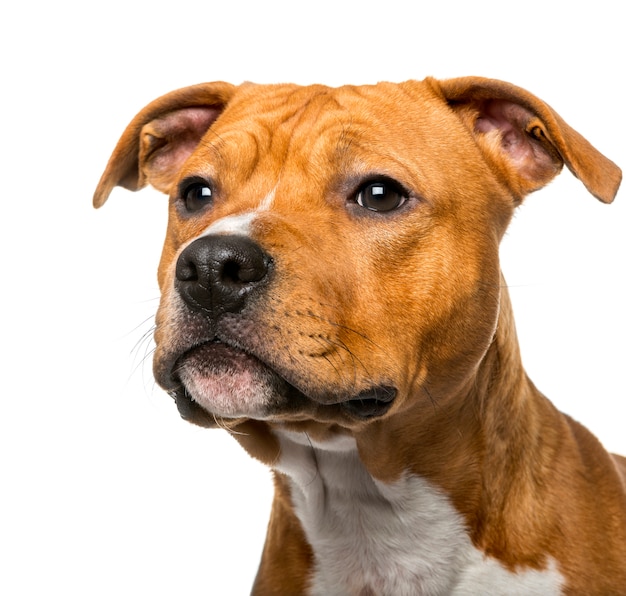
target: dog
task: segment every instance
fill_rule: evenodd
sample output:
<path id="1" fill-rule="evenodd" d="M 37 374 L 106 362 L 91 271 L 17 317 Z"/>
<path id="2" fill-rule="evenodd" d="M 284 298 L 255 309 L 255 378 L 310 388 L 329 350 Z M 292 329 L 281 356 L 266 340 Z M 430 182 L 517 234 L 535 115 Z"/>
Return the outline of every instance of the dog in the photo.
<path id="1" fill-rule="evenodd" d="M 515 210 L 526 195 L 544 186 L 566 166 L 597 199 L 609 204 L 617 194 L 622 172 L 544 102 L 513 84 L 479 77 L 342 87 L 208 83 L 177 90 L 150 103 L 129 124 L 115 148 L 93 197 L 99 208 L 117 185 L 135 192 L 148 184 L 169 195 L 169 222 L 158 273 L 162 295 L 156 318 L 154 372 L 157 382 L 173 397 L 182 418 L 201 426 L 225 428 L 253 456 L 272 468 L 276 488 L 267 536 L 252 593 L 259 595 L 626 594 L 626 458 L 609 455 L 587 429 L 558 410 L 535 388 L 522 367 L 510 301 L 499 265 L 498 246 Z"/>

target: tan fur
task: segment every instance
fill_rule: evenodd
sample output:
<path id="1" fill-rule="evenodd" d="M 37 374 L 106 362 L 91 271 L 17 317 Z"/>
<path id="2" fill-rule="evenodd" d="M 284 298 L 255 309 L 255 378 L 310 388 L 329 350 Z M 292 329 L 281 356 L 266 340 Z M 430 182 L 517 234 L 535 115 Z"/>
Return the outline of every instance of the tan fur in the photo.
<path id="1" fill-rule="evenodd" d="M 355 438 L 363 464 L 374 478 L 390 483 L 408 472 L 427 479 L 447 494 L 464 518 L 473 544 L 511 570 L 545 569 L 549 557 L 556 560 L 569 594 L 622 594 L 626 592 L 626 459 L 610 457 L 587 430 L 560 412 L 534 387 L 522 368 L 510 302 L 499 268 L 498 246 L 515 208 L 525 195 L 545 185 L 566 165 L 600 201 L 611 202 L 621 181 L 621 171 L 535 96 L 506 82 L 472 78 L 343 88 L 206 84 L 167 94 L 140 112 L 123 135 L 95 192 L 94 203 L 99 208 L 116 184 L 135 190 L 149 183 L 172 196 L 169 225 L 158 275 L 163 295 L 157 318 L 155 373 L 160 380 L 171 357 L 186 341 L 173 289 L 174 265 L 181 248 L 217 220 L 257 209 L 261 200 L 273 192 L 273 206 L 253 218 L 251 237 L 275 259 L 275 276 L 258 304 L 240 317 L 246 350 L 310 398 L 294 410 L 276 411 L 266 420 L 217 420 L 254 456 L 270 466 L 280 460 L 280 447 L 273 428 L 303 431 L 318 442 L 345 433 Z M 304 593 L 314 558 L 292 506 L 287 482 L 277 473 L 275 501 L 255 594 Z M 375 218 L 345 206 L 359 179 L 373 172 L 399 179 L 417 197 L 412 209 Z M 348 415 L 329 396 L 353 395 L 373 385 L 392 385 L 399 391 L 390 411 L 380 418 L 362 421 Z M 212 208 L 197 217 L 181 217 L 174 206 L 179 182 L 190 175 L 218 181 Z M 190 419 L 209 427 L 215 418 L 194 403 Z"/>

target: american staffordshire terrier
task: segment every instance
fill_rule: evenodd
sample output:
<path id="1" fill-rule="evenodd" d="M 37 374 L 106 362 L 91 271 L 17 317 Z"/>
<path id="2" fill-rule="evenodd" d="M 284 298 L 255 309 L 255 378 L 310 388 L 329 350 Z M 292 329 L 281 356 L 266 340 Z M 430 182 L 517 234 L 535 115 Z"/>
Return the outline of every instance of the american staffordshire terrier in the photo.
<path id="1" fill-rule="evenodd" d="M 175 91 L 149 104 L 128 124 L 94 193 L 99 208 L 116 185 L 135 191 L 149 184 L 169 195 L 169 223 L 158 274 L 162 296 L 156 319 L 154 370 L 157 382 L 172 395 L 183 418 L 202 426 L 225 428 L 249 453 L 274 469 L 275 497 L 254 595 L 326 595 L 626 594 L 626 459 L 608 454 L 587 429 L 559 411 L 533 386 L 522 366 L 509 298 L 499 267 L 498 246 L 517 205 L 567 167 L 599 201 L 613 201 L 622 172 L 536 96 L 506 82 L 472 77 L 344 87 L 207 83 Z"/>

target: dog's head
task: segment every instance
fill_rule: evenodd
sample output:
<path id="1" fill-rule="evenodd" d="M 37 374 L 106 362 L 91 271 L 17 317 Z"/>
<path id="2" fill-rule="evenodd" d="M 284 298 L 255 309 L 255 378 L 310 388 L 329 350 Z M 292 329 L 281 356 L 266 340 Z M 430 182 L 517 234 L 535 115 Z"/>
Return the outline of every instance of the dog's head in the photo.
<path id="1" fill-rule="evenodd" d="M 169 195 L 169 224 L 158 276 L 162 295 L 157 321 L 154 369 L 157 382 L 175 397 L 182 416 L 207 426 L 251 419 L 353 427 L 454 395 L 469 385 L 494 338 L 502 296 L 497 247 L 514 210 L 526 194 L 543 186 L 566 165 L 598 199 L 610 203 L 619 185 L 621 172 L 541 101 L 511 84 L 478 78 L 339 88 L 210 83 L 175 91 L 151 103 L 135 117 L 120 139 L 97 189 L 94 201 L 100 207 L 116 184 L 135 191 L 149 183 Z"/>

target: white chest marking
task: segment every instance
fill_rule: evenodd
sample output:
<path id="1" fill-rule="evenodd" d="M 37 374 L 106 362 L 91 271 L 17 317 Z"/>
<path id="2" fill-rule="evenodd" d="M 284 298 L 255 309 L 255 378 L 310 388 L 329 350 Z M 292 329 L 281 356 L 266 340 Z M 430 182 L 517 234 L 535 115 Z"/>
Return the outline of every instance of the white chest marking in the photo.
<path id="1" fill-rule="evenodd" d="M 474 596 L 480 594 L 516 596 L 544 596 L 560 594 L 563 580 L 553 560 L 544 571 L 528 570 L 511 573 L 495 559 L 487 557 L 472 544 L 462 518 L 445 495 L 423 478 L 409 475 L 391 484 L 382 483 L 372 478 L 362 464 L 353 439 L 344 437 L 325 443 L 314 443 L 304 434 L 280 431 L 281 455 L 275 468 L 290 477 L 295 509 L 315 554 L 316 567 L 310 585 L 310 594 L 316 596 L 362 595 L 367 594 L 402 596 L 430 595 Z"/>

